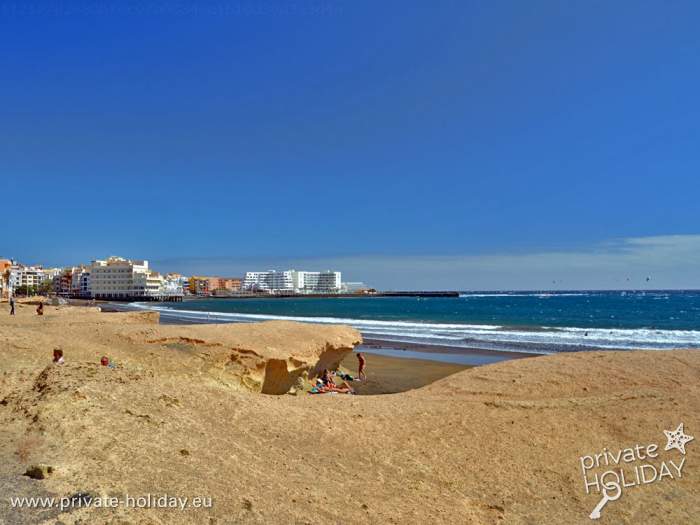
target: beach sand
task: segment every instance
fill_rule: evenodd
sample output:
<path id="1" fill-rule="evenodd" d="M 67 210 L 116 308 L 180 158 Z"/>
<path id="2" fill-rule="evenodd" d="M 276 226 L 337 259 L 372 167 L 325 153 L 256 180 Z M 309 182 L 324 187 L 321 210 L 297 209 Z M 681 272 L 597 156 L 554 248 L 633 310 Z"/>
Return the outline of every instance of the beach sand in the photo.
<path id="1" fill-rule="evenodd" d="M 363 382 L 351 382 L 358 394 L 365 395 L 386 394 L 402 392 L 422 387 L 470 367 L 448 363 L 418 359 L 390 357 L 375 354 L 365 353 L 367 376 L 367 380 Z M 358 360 L 355 352 L 343 359 L 341 367 L 356 378 Z"/>
<path id="2" fill-rule="evenodd" d="M 162 326 L 153 315 L 100 313 L 91 308 L 47 308 L 43 319 L 33 315 L 34 308 L 20 304 L 18 317 L 0 314 L 0 523 L 86 524 L 377 523 L 571 524 L 591 522 L 588 517 L 601 495 L 585 493 L 579 456 L 641 444 L 658 443 L 661 459 L 686 460 L 682 477 L 626 489 L 620 499 L 605 506 L 600 523 L 694 523 L 700 513 L 700 443 L 688 442 L 685 457 L 676 450 L 664 452 L 664 430 L 673 430 L 683 421 L 687 435 L 700 433 L 700 354 L 696 351 L 585 352 L 514 360 L 460 371 L 420 388 L 390 395 L 264 395 L 242 377 L 260 377 L 259 364 L 276 359 L 301 369 L 327 351 L 346 347 L 357 335 L 352 329 L 295 324 Z M 213 508 L 180 510 L 121 506 L 107 509 L 11 509 L 10 496 L 67 496 L 86 491 L 97 497 L 202 496 L 213 499 Z M 384 362 L 368 354 L 368 377 L 403 387 L 415 364 Z M 29 466 L 50 465 L 54 471 L 43 481 L 23 476 Z M 65 350 L 66 365 L 50 365 L 51 349 L 58 344 Z M 117 369 L 98 366 L 102 354 L 115 359 Z M 254 371 L 235 361 L 250 352 Z"/>

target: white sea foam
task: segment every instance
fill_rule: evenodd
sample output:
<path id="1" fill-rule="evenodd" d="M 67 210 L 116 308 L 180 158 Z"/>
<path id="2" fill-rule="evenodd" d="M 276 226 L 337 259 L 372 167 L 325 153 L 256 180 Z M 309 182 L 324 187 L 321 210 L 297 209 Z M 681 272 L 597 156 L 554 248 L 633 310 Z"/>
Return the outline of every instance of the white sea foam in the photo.
<path id="1" fill-rule="evenodd" d="M 700 331 L 683 330 L 629 329 L 614 329 L 563 327 L 541 327 L 535 330 L 512 328 L 495 325 L 432 323 L 327 317 L 308 317 L 201 311 L 172 309 L 166 306 L 154 306 L 148 303 L 132 303 L 134 307 L 158 311 L 165 317 L 201 323 L 212 322 L 256 322 L 270 320 L 285 320 L 311 323 L 351 325 L 361 331 L 365 337 L 386 340 L 467 348 L 476 348 L 533 353 L 549 353 L 561 351 L 599 348 L 606 349 L 647 349 L 700 348 Z"/>

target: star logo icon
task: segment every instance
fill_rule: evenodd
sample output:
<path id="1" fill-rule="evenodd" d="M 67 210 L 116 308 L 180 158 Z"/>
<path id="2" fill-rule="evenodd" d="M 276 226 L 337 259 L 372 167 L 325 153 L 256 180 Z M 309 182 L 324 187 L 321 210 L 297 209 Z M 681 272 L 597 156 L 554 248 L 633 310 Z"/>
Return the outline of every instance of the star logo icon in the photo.
<path id="1" fill-rule="evenodd" d="M 695 437 L 684 434 L 683 422 L 682 424 L 681 422 L 675 431 L 670 431 L 664 430 L 667 439 L 667 443 L 664 450 L 667 451 L 675 448 L 685 455 L 685 444 L 693 440 Z"/>

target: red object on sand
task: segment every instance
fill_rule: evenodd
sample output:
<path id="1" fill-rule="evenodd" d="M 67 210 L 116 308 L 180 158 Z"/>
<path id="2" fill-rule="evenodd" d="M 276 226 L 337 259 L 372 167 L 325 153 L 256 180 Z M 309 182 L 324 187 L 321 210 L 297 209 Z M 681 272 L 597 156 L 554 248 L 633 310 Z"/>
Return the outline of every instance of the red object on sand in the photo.
<path id="1" fill-rule="evenodd" d="M 109 358 L 105 356 L 104 355 L 101 359 L 101 365 L 104 366 L 108 366 L 109 364 Z"/>

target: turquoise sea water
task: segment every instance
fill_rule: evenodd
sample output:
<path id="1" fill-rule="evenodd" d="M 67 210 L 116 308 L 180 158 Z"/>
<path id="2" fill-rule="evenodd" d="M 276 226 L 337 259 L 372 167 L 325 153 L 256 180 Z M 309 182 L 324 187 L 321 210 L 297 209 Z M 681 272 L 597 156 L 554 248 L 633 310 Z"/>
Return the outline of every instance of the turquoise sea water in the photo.
<path id="1" fill-rule="evenodd" d="M 241 322 L 271 319 L 291 319 L 310 322 L 351 324 L 359 329 L 366 338 L 495 350 L 540 353 L 584 350 L 596 348 L 624 349 L 641 348 L 659 349 L 672 348 L 700 348 L 700 291 L 641 292 L 491 293 L 462 293 L 459 298 L 307 298 L 271 299 L 201 299 L 178 303 L 156 304 L 143 303 L 138 307 L 159 309 L 164 319 L 192 322 Z"/>

